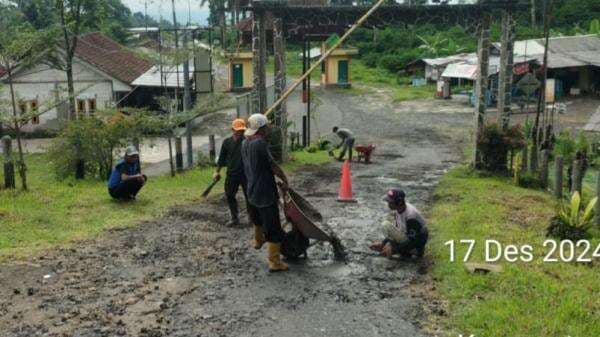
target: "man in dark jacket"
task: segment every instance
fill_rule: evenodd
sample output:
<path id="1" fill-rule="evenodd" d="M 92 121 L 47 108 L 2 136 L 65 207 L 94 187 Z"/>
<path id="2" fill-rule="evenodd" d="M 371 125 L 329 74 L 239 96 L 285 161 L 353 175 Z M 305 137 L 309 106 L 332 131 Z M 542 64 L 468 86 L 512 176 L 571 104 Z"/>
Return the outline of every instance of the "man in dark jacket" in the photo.
<path id="1" fill-rule="evenodd" d="M 241 153 L 241 146 L 244 139 L 244 132 L 246 129 L 245 121 L 242 119 L 237 119 L 232 122 L 232 127 L 233 135 L 223 141 L 215 172 L 212 179 L 218 180 L 221 176 L 220 172 L 223 167 L 227 167 L 225 183 L 225 193 L 231 216 L 231 220 L 227 226 L 235 226 L 239 225 L 239 210 L 236 196 L 240 186 L 247 202 L 246 187 L 247 181 L 244 172 Z"/>
<path id="2" fill-rule="evenodd" d="M 269 270 L 273 272 L 288 270 L 288 265 L 282 262 L 280 253 L 281 243 L 285 234 L 281 226 L 279 211 L 279 197 L 275 177 L 276 176 L 281 180 L 282 188 L 287 188 L 287 178 L 283 171 L 275 162 L 269 150 L 269 146 L 265 138 L 268 126 L 268 119 L 263 114 L 255 114 L 250 116 L 245 134 L 246 138 L 242 144 L 242 159 L 246 176 L 248 180 L 247 190 L 248 196 L 248 213 L 254 223 L 256 229 L 262 229 L 265 239 L 261 241 L 259 237 L 255 238 L 255 248 L 260 249 L 265 240 L 268 245 L 268 260 Z"/>
<path id="3" fill-rule="evenodd" d="M 351 131 L 345 128 L 341 128 L 335 126 L 332 131 L 341 139 L 341 143 L 335 148 L 343 147 L 338 158 L 339 162 L 343 160 L 347 151 L 349 151 L 349 161 L 352 162 L 353 153 L 353 149 L 355 141 L 354 136 Z"/>
<path id="4" fill-rule="evenodd" d="M 147 181 L 147 177 L 141 173 L 141 170 L 138 150 L 133 146 L 129 146 L 127 149 L 123 160 L 119 161 L 111 173 L 108 183 L 108 190 L 110 195 L 115 199 L 123 201 L 131 200 L 135 200 L 138 193 Z"/>

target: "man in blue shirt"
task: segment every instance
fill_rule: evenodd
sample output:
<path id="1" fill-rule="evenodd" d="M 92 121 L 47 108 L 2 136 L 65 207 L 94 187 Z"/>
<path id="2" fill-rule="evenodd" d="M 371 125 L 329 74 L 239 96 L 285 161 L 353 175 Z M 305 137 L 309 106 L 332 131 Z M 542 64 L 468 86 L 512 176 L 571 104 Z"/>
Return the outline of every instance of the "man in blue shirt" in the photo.
<path id="1" fill-rule="evenodd" d="M 120 200 L 135 200 L 136 196 L 147 180 L 145 175 L 141 174 L 141 170 L 138 150 L 133 146 L 128 146 L 123 160 L 120 160 L 112 171 L 108 183 L 109 194 L 115 199 Z"/>

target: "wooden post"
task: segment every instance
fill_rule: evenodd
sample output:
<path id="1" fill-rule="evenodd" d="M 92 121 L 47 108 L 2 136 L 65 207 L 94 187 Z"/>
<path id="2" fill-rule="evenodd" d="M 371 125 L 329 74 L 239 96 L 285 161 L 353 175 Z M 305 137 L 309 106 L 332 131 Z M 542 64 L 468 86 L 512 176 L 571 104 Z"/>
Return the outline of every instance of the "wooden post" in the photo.
<path id="1" fill-rule="evenodd" d="M 531 150 L 529 154 L 529 169 L 532 173 L 537 171 L 538 155 L 537 146 L 535 141 L 532 145 Z"/>
<path id="2" fill-rule="evenodd" d="M 521 169 L 520 167 L 521 174 L 523 174 L 527 172 L 528 166 L 528 144 L 527 144 L 523 147 L 522 151 L 521 160 Z"/>
<path id="3" fill-rule="evenodd" d="M 14 163 L 12 159 L 12 142 L 11 137 L 7 135 L 2 138 L 2 148 L 4 159 L 4 184 L 6 188 L 15 189 L 15 180 Z"/>
<path id="4" fill-rule="evenodd" d="M 580 160 L 575 160 L 573 164 L 572 181 L 571 195 L 575 192 L 579 192 L 580 196 L 581 196 L 582 189 L 581 182 L 582 184 L 581 175 L 581 171 L 582 169 Z"/>
<path id="5" fill-rule="evenodd" d="M 75 146 L 76 159 L 75 168 L 75 178 L 80 180 L 85 178 L 85 163 L 83 159 L 82 158 L 81 149 L 81 145 L 78 141 Z"/>
<path id="6" fill-rule="evenodd" d="M 215 163 L 216 153 L 215 136 L 213 135 L 209 135 L 209 158 L 211 165 L 214 165 Z"/>
<path id="7" fill-rule="evenodd" d="M 175 157 L 176 161 L 176 170 L 179 172 L 183 171 L 183 157 L 182 144 L 182 140 L 180 136 L 176 136 L 178 137 L 175 137 L 175 147 L 176 153 Z"/>
<path id="8" fill-rule="evenodd" d="M 595 206 L 595 223 L 600 229 L 600 202 L 597 202 Z M 599 171 L 597 179 L 596 195 L 600 200 L 600 173 Z"/>
<path id="9" fill-rule="evenodd" d="M 558 199 L 562 199 L 563 195 L 563 159 L 561 156 L 557 156 L 555 160 L 555 173 L 554 196 Z"/>
<path id="10" fill-rule="evenodd" d="M 548 164 L 549 158 L 549 151 L 547 150 L 543 150 L 542 153 L 542 158 L 540 170 L 539 175 L 540 182 L 543 188 L 547 188 L 548 184 L 548 176 L 549 162 Z"/>

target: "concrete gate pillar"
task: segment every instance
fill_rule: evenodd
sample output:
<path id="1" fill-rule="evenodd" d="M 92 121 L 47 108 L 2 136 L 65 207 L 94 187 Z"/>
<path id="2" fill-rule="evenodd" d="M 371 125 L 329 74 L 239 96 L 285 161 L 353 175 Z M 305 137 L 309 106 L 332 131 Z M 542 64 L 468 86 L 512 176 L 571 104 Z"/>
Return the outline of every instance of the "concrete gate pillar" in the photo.
<path id="1" fill-rule="evenodd" d="M 274 58 L 274 101 L 277 101 L 282 95 L 286 88 L 286 45 L 283 21 L 281 17 L 274 17 L 273 22 L 273 36 Z M 287 117 L 286 102 L 283 102 L 274 112 L 274 122 L 276 127 L 280 130 L 281 136 L 281 156 L 280 160 L 285 160 L 287 151 Z"/>
<path id="2" fill-rule="evenodd" d="M 475 127 L 476 129 L 474 142 L 475 144 L 473 154 L 473 164 L 476 169 L 481 165 L 481 158 L 477 144 L 479 138 L 483 131 L 486 108 L 486 96 L 488 88 L 488 74 L 490 43 L 490 27 L 491 17 L 487 14 L 483 14 L 480 24 L 478 43 L 478 71 L 475 89 L 476 91 L 477 98 L 475 106 Z"/>
<path id="3" fill-rule="evenodd" d="M 265 65 L 266 61 L 266 37 L 265 16 L 265 12 L 261 11 L 256 11 L 253 13 L 252 28 L 252 41 L 253 63 L 253 87 L 251 95 L 252 109 L 252 113 L 263 113 L 267 110 L 266 103 L 266 69 Z"/>
<path id="4" fill-rule="evenodd" d="M 504 10 L 502 16 L 501 54 L 500 57 L 499 82 L 498 89 L 498 122 L 501 122 L 504 129 L 508 128 L 510 120 L 512 99 L 513 68 L 514 56 L 514 26 L 512 14 L 510 10 Z"/>

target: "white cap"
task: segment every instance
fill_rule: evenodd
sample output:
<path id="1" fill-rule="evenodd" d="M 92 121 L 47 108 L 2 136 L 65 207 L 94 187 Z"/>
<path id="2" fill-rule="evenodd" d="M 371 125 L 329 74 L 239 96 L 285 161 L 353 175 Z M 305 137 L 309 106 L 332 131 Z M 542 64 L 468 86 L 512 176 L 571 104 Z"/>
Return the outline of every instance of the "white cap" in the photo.
<path id="1" fill-rule="evenodd" d="M 247 128 L 244 134 L 246 136 L 252 136 L 262 127 L 263 127 L 268 124 L 268 120 L 267 117 L 262 114 L 253 114 L 248 118 L 248 122 L 246 126 Z"/>
<path id="2" fill-rule="evenodd" d="M 139 155 L 139 152 L 135 146 L 131 145 L 132 146 L 128 146 L 126 149 L 125 155 L 128 156 Z"/>

